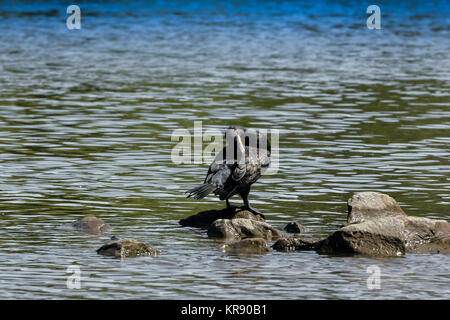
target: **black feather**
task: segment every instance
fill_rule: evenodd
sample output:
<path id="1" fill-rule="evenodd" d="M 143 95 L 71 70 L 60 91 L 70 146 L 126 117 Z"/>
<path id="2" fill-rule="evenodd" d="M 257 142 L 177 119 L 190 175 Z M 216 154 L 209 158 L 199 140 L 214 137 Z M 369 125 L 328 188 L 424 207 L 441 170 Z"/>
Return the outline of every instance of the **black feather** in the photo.
<path id="1" fill-rule="evenodd" d="M 193 197 L 197 200 L 203 199 L 205 197 L 210 193 L 214 191 L 217 188 L 213 185 L 209 184 L 205 184 L 198 186 L 191 189 L 186 192 L 186 193 L 190 194 L 186 197 Z"/>

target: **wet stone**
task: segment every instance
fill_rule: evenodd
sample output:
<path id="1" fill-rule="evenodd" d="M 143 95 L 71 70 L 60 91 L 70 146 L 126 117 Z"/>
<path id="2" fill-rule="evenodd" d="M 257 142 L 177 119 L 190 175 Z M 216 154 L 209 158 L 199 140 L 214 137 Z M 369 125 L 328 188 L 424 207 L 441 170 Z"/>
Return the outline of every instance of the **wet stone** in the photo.
<path id="1" fill-rule="evenodd" d="M 450 253 L 450 225 L 447 221 L 421 217 L 407 216 L 393 198 L 385 194 L 373 192 L 362 192 L 356 194 L 349 199 L 348 204 L 349 209 L 348 216 L 348 224 L 336 231 L 317 246 L 317 252 L 325 254 L 360 254 L 372 256 L 401 256 L 407 253 Z"/>
<path id="2" fill-rule="evenodd" d="M 110 225 L 106 223 L 101 219 L 94 216 L 86 216 L 77 220 L 72 223 L 72 227 L 77 230 L 83 232 L 91 234 L 100 235 L 107 231 L 111 229 Z"/>
<path id="3" fill-rule="evenodd" d="M 303 233 L 307 230 L 306 227 L 305 227 L 298 222 L 294 221 L 296 222 L 291 222 L 286 225 L 283 230 L 289 233 L 294 233 L 296 234 Z"/>
<path id="4" fill-rule="evenodd" d="M 271 252 L 265 239 L 261 238 L 246 238 L 241 240 L 225 244 L 222 246 L 222 250 L 229 253 L 238 254 L 263 254 L 269 252 Z"/>
<path id="5" fill-rule="evenodd" d="M 347 202 L 348 210 L 347 223 L 350 224 L 363 222 L 375 218 L 399 216 L 400 217 L 406 217 L 405 212 L 400 207 L 395 199 L 386 194 L 375 192 L 361 192 L 353 195 Z"/>
<path id="6" fill-rule="evenodd" d="M 207 232 L 209 237 L 232 239 L 239 239 L 251 237 L 256 238 L 263 238 L 268 240 L 281 238 L 286 236 L 285 233 L 273 227 L 268 223 L 250 219 L 235 218 L 233 219 L 220 219 L 213 222 Z"/>
<path id="7" fill-rule="evenodd" d="M 133 239 L 123 239 L 125 240 L 112 241 L 107 243 L 98 249 L 96 253 L 107 256 L 113 256 L 117 258 L 124 258 L 144 256 L 155 256 L 162 251 L 161 250 L 152 248 L 146 244 L 137 240 Z"/>
<path id="8" fill-rule="evenodd" d="M 283 238 L 279 239 L 273 244 L 272 249 L 279 251 L 307 251 L 316 250 L 317 247 L 324 238 L 314 238 L 310 239 L 304 238 L 294 237 L 292 238 Z"/>

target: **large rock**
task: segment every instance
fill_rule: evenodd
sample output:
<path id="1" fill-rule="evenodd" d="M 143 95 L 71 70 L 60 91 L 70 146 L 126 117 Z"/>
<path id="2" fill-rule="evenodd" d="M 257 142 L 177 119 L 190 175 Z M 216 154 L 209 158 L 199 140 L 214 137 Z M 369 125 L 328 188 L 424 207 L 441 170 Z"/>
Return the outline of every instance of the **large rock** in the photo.
<path id="1" fill-rule="evenodd" d="M 232 219 L 219 219 L 213 222 L 207 232 L 209 237 L 214 237 L 232 239 L 238 239 L 250 237 L 267 239 L 268 240 L 281 238 L 286 236 L 284 232 L 280 231 L 268 224 L 268 223 L 250 219 L 236 218 Z"/>
<path id="2" fill-rule="evenodd" d="M 367 220 L 377 218 L 389 216 L 389 217 L 396 216 L 400 216 L 405 217 L 406 215 L 397 202 L 397 201 L 388 195 L 376 192 L 363 192 L 353 195 L 348 201 L 348 210 L 347 223 L 350 224 L 363 222 Z"/>
<path id="3" fill-rule="evenodd" d="M 270 251 L 270 250 L 265 239 L 261 238 L 246 238 L 241 240 L 225 244 L 220 248 L 226 252 L 236 254 L 264 254 Z"/>
<path id="4" fill-rule="evenodd" d="M 420 217 L 415 217 L 411 216 L 406 218 L 404 221 L 404 231 L 406 251 L 412 253 L 450 253 L 450 223 L 444 220 L 439 220 Z"/>
<path id="5" fill-rule="evenodd" d="M 188 217 L 179 221 L 180 225 L 194 227 L 203 228 L 207 229 L 215 221 L 219 219 L 232 219 L 241 218 L 254 220 L 264 222 L 264 218 L 260 215 L 256 215 L 242 207 L 234 207 L 232 211 L 226 208 L 219 210 L 212 210 L 204 211 L 194 215 Z"/>
<path id="6" fill-rule="evenodd" d="M 91 234 L 99 235 L 111 229 L 110 225 L 106 223 L 101 219 L 94 216 L 86 216 L 77 220 L 72 223 L 72 227 L 79 231 Z"/>
<path id="7" fill-rule="evenodd" d="M 132 239 L 123 239 L 125 240 L 120 240 L 108 242 L 97 250 L 97 253 L 102 255 L 109 256 L 113 256 L 117 258 L 133 257 L 146 256 L 154 256 L 161 252 L 160 250 L 152 248 L 146 244 L 136 240 Z"/>
<path id="8" fill-rule="evenodd" d="M 316 246 L 317 252 L 327 254 L 361 254 L 375 256 L 398 256 L 407 253 L 422 253 L 426 252 L 443 253 L 450 253 L 450 225 L 447 221 L 418 217 L 411 217 L 406 215 L 395 200 L 387 195 L 373 192 L 363 192 L 354 195 L 348 202 L 349 209 L 347 225 L 341 228 Z"/>
<path id="9" fill-rule="evenodd" d="M 405 238 L 403 234 L 404 226 L 402 220 L 395 217 L 383 217 L 355 224 L 352 224 L 344 227 L 335 232 L 317 246 L 317 252 L 325 254 L 361 254 L 375 256 L 400 256 L 406 253 Z"/>

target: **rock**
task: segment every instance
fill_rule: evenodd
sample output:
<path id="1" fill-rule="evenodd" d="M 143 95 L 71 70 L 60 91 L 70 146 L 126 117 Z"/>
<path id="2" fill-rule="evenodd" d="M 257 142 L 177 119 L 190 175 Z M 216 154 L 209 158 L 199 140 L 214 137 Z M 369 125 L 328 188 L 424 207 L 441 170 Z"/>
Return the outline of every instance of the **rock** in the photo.
<path id="1" fill-rule="evenodd" d="M 324 240 L 317 246 L 317 252 L 323 254 L 361 254 L 373 256 L 400 256 L 406 253 L 405 240 L 403 233 L 403 221 L 395 217 L 383 217 L 359 223 L 346 226 L 340 229 Z"/>
<path id="2" fill-rule="evenodd" d="M 361 254 L 373 256 L 398 256 L 407 253 L 450 253 L 450 223 L 444 220 L 439 220 L 420 217 L 407 216 L 395 200 L 387 195 L 373 192 L 364 192 L 353 195 L 349 200 L 348 224 L 335 232 L 315 247 L 317 252 L 327 254 Z"/>
<path id="3" fill-rule="evenodd" d="M 397 202 L 397 201 L 388 195 L 376 192 L 362 192 L 354 195 L 348 200 L 348 210 L 347 223 L 350 224 L 363 222 L 369 219 L 390 216 L 388 217 L 397 216 L 401 216 L 406 217 L 406 215 Z"/>
<path id="4" fill-rule="evenodd" d="M 96 252 L 99 254 L 107 256 L 114 256 L 118 258 L 132 257 L 145 256 L 154 256 L 161 252 L 160 250 L 152 248 L 146 244 L 136 240 L 132 239 L 123 239 L 125 240 L 113 241 L 109 242 L 99 248 Z"/>
<path id="5" fill-rule="evenodd" d="M 406 251 L 409 253 L 450 253 L 450 223 L 444 220 L 431 219 L 427 218 L 409 216 L 404 221 L 404 231 Z"/>
<path id="6" fill-rule="evenodd" d="M 99 235 L 111 229 L 110 225 L 106 223 L 101 219 L 94 216 L 86 216 L 82 218 L 77 220 L 72 223 L 72 227 L 79 231 L 91 234 Z"/>
<path id="7" fill-rule="evenodd" d="M 305 227 L 298 222 L 290 222 L 285 226 L 283 230 L 289 233 L 302 233 L 306 231 L 306 227 Z"/>
<path id="8" fill-rule="evenodd" d="M 218 219 L 212 223 L 208 230 L 208 236 L 213 237 L 235 239 L 247 238 L 248 237 L 269 239 L 275 239 L 286 236 L 283 232 L 276 229 L 270 225 L 265 222 L 249 219 L 237 218 L 232 219 Z"/>
<path id="9" fill-rule="evenodd" d="M 226 252 L 237 254 L 263 254 L 269 252 L 270 250 L 265 239 L 261 238 L 246 238 L 235 242 L 224 244 L 221 249 Z"/>
<path id="10" fill-rule="evenodd" d="M 318 238 L 309 239 L 303 238 L 296 237 L 292 238 L 283 238 L 279 239 L 273 244 L 272 249 L 279 251 L 306 251 L 315 250 L 320 243 L 325 239 L 323 238 L 318 239 Z"/>
<path id="11" fill-rule="evenodd" d="M 194 227 L 203 228 L 207 229 L 215 221 L 219 219 L 229 219 L 242 218 L 254 220 L 264 222 L 264 218 L 260 215 L 256 215 L 242 207 L 234 207 L 233 210 L 235 211 L 230 211 L 229 209 L 225 208 L 221 210 L 210 210 L 201 212 L 195 215 L 190 216 L 187 218 L 179 221 L 180 225 Z"/>

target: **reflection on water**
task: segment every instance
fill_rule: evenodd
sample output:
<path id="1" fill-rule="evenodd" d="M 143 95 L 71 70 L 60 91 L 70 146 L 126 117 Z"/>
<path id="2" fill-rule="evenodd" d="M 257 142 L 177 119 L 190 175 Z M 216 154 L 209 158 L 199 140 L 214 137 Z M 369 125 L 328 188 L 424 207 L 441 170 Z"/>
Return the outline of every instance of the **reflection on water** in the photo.
<path id="1" fill-rule="evenodd" d="M 382 30 L 368 30 L 365 26 L 367 4 L 328 1 L 244 4 L 222 2 L 169 5 L 165 2 L 106 5 L 93 3 L 82 5 L 82 30 L 68 31 L 65 25 L 65 8 L 55 1 L 42 4 L 0 5 L 0 93 L 0 285 L 2 298 L 263 298 L 286 299 L 315 298 L 449 298 L 449 256 L 437 255 L 411 255 L 395 259 L 379 259 L 320 256 L 312 252 L 286 253 L 272 252 L 264 256 L 238 257 L 220 252 L 218 242 L 207 238 L 204 231 L 180 227 L 177 220 L 202 210 L 225 205 L 213 196 L 198 202 L 185 198 L 183 192 L 203 180 L 208 164 L 174 165 L 170 160 L 173 130 L 181 128 L 192 130 L 195 121 L 202 121 L 204 130 L 233 125 L 280 130 L 280 168 L 277 174 L 262 177 L 253 188 L 250 201 L 268 217 L 268 222 L 279 228 L 296 219 L 308 227 L 310 236 L 325 236 L 346 221 L 346 200 L 356 191 L 381 191 L 396 198 L 408 214 L 449 220 L 450 126 L 449 93 L 449 26 L 442 13 L 449 11 L 446 2 L 407 2 L 382 6 Z M 136 238 L 165 251 L 160 257 L 119 261 L 99 256 L 95 252 L 112 234 Z M 80 234 L 62 226 L 86 214 L 96 214 L 114 227 L 113 233 L 99 237 Z M 82 269 L 82 290 L 66 290 L 67 266 L 77 263 Z M 367 290 L 367 266 L 374 264 L 381 268 L 382 290 Z"/>

